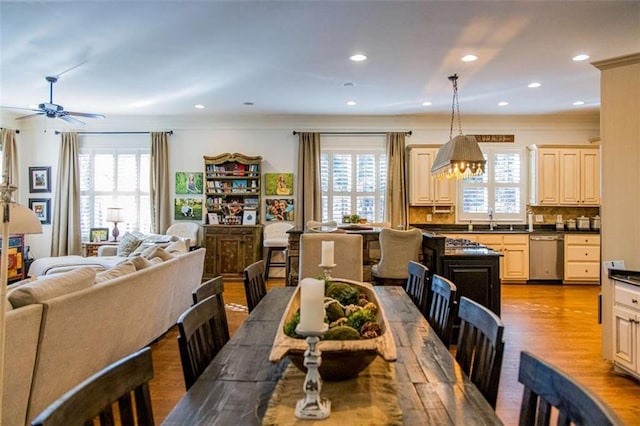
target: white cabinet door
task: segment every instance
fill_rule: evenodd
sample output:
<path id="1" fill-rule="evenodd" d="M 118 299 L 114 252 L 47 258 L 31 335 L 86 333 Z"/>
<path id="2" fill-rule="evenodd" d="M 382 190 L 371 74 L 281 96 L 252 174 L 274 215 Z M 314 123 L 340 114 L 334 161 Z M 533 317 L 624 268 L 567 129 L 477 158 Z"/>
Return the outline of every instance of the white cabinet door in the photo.
<path id="1" fill-rule="evenodd" d="M 637 318 L 636 313 L 632 310 L 618 306 L 614 306 L 614 333 L 615 337 L 614 346 L 614 360 L 621 365 L 632 370 L 636 370 L 637 362 L 637 347 L 636 343 L 637 335 Z"/>
<path id="2" fill-rule="evenodd" d="M 428 148 L 424 147 L 412 147 L 410 150 L 409 172 L 410 200 L 409 198 L 410 205 L 417 206 L 424 205 L 428 206 L 435 205 L 454 205 L 456 201 L 456 185 L 455 180 L 447 179 L 439 179 L 431 175 L 431 168 L 437 154 L 438 148 L 432 147 Z"/>
<path id="3" fill-rule="evenodd" d="M 560 204 L 571 204 L 575 205 L 580 203 L 581 198 L 580 193 L 581 182 L 580 181 L 580 151 L 575 149 L 562 149 L 560 152 Z"/>
<path id="4" fill-rule="evenodd" d="M 581 185 L 581 202 L 585 205 L 600 205 L 600 157 L 599 150 L 593 149 L 585 149 L 580 152 L 581 175 L 580 179 Z"/>
<path id="5" fill-rule="evenodd" d="M 540 149 L 538 153 L 537 182 L 537 203 L 547 205 L 555 205 L 559 204 L 559 190 L 560 174 L 559 151 L 556 149 Z"/>

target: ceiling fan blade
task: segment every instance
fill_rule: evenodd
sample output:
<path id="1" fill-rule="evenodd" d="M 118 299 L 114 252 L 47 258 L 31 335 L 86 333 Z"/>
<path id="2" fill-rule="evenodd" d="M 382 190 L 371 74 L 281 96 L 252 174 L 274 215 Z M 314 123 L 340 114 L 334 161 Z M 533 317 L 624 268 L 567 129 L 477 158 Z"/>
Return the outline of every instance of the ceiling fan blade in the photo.
<path id="1" fill-rule="evenodd" d="M 77 124 L 84 125 L 85 123 L 79 120 L 67 115 L 60 115 L 59 118 L 63 120 L 73 124 Z"/>
<path id="2" fill-rule="evenodd" d="M 45 115 L 45 113 L 43 112 L 39 112 L 37 113 L 31 114 L 15 118 L 17 120 L 29 118 L 41 115 Z"/>
<path id="3" fill-rule="evenodd" d="M 4 106 L 0 106 L 0 108 L 9 109 L 23 110 L 30 111 L 40 112 L 41 111 L 40 109 L 26 108 L 18 107 Z"/>
<path id="4" fill-rule="evenodd" d="M 69 111 L 65 111 L 67 115 L 71 115 L 84 117 L 95 118 L 100 118 L 104 119 L 106 115 L 94 113 L 86 113 Z"/>

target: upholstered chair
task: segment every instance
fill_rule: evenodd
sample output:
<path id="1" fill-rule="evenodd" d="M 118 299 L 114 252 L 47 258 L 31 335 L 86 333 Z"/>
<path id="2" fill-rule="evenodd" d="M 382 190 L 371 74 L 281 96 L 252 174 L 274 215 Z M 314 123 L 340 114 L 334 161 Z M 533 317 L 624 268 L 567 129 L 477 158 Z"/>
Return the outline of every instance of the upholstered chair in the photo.
<path id="1" fill-rule="evenodd" d="M 418 261 L 422 240 L 422 231 L 416 228 L 408 230 L 397 230 L 388 228 L 384 228 L 380 231 L 379 238 L 381 254 L 381 258 L 378 264 L 372 266 L 371 270 L 373 279 L 376 284 L 390 284 L 403 285 L 406 281 L 408 277 L 408 265 L 409 261 Z"/>
<path id="2" fill-rule="evenodd" d="M 359 281 L 363 281 L 363 240 L 362 235 L 338 233 L 306 233 L 301 235 L 300 242 L 299 271 L 299 280 L 309 277 L 314 278 L 322 277 L 323 271 L 318 265 L 321 263 L 322 241 L 334 241 L 334 261 L 336 265 L 331 272 L 331 276 L 337 278 L 344 278 Z"/>
<path id="3" fill-rule="evenodd" d="M 187 243 L 190 248 L 198 246 L 198 237 L 200 228 L 199 224 L 192 222 L 179 222 L 169 226 L 166 232 L 167 235 L 179 237 L 183 239 Z"/>

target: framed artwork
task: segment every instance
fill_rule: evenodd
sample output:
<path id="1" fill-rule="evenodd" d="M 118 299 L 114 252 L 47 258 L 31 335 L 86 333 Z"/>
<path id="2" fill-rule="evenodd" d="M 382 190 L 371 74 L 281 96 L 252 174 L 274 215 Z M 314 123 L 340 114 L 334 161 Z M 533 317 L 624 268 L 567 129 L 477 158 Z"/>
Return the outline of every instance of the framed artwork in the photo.
<path id="1" fill-rule="evenodd" d="M 50 211 L 50 199 L 32 199 L 28 199 L 29 207 L 36 215 L 42 224 L 51 224 Z"/>
<path id="2" fill-rule="evenodd" d="M 295 218 L 294 199 L 266 199 L 265 202 L 266 213 L 265 216 L 266 221 L 293 221 Z"/>
<path id="3" fill-rule="evenodd" d="M 271 195 L 290 196 L 294 195 L 293 190 L 293 173 L 265 173 L 265 195 Z"/>
<path id="4" fill-rule="evenodd" d="M 109 228 L 90 228 L 90 242 L 98 242 L 107 241 L 108 239 Z"/>
<path id="5" fill-rule="evenodd" d="M 175 177 L 175 194 L 202 194 L 203 190 L 203 172 L 176 172 Z"/>
<path id="6" fill-rule="evenodd" d="M 200 198 L 175 198 L 174 205 L 174 220 L 189 220 L 202 221 L 203 215 L 203 200 Z"/>
<path id="7" fill-rule="evenodd" d="M 217 213 L 208 213 L 208 223 L 211 224 L 219 224 L 219 221 Z"/>
<path id="8" fill-rule="evenodd" d="M 51 167 L 29 167 L 29 189 L 31 193 L 47 193 L 51 192 Z"/>
<path id="9" fill-rule="evenodd" d="M 242 224 L 245 225 L 255 225 L 256 223 L 256 210 L 254 209 L 244 209 L 243 212 L 243 219 Z"/>

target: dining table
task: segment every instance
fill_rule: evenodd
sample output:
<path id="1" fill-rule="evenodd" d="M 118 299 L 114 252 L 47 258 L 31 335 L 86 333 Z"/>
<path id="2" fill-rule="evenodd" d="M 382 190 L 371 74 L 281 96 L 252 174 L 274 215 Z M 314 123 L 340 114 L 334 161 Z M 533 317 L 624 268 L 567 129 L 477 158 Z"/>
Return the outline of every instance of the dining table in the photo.
<path id="1" fill-rule="evenodd" d="M 271 288 L 194 384 L 185 394 L 161 424 L 168 426 L 203 425 L 260 425 L 275 389 L 290 362 L 287 356 L 277 362 L 270 362 L 269 357 L 279 324 L 295 287 Z M 396 398 L 402 417 L 402 425 L 499 425 L 503 423 L 475 385 L 468 378 L 401 286 L 375 286 L 374 289 L 385 311 L 397 349 L 397 360 L 393 362 Z M 333 424 L 331 415 L 321 424 Z M 368 424 L 365 419 L 350 424 Z M 300 397 L 305 396 L 300 388 Z"/>

